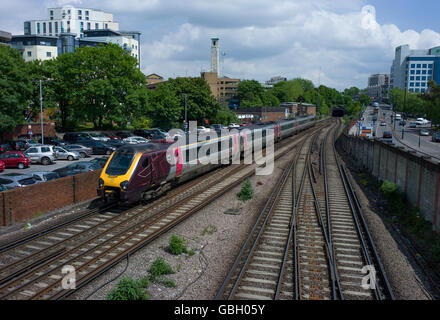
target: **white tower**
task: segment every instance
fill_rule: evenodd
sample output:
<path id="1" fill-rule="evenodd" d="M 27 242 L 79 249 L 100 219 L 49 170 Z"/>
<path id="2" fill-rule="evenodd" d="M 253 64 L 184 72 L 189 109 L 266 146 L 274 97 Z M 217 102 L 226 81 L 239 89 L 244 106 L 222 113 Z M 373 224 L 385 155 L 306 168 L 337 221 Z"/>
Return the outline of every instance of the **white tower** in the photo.
<path id="1" fill-rule="evenodd" d="M 215 37 L 214 37 L 210 39 L 212 43 L 211 46 L 211 72 L 217 73 L 218 76 L 219 66 L 219 38 Z"/>

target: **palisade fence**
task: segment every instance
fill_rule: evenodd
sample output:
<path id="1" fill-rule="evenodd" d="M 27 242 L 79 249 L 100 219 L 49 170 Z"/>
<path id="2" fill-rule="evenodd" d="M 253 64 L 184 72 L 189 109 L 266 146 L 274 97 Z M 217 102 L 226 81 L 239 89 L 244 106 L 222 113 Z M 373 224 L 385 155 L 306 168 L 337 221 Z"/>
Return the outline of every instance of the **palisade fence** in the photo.
<path id="1" fill-rule="evenodd" d="M 348 135 L 350 125 L 339 137 L 338 142 L 344 151 L 357 162 L 359 166 L 367 170 L 374 176 L 382 181 L 386 180 L 395 183 L 406 196 L 410 204 L 419 208 L 425 219 L 432 223 L 436 231 L 440 230 L 439 211 L 440 181 L 440 164 L 429 157 L 419 155 L 413 151 L 407 151 L 402 147 L 376 139 L 370 139 Z"/>

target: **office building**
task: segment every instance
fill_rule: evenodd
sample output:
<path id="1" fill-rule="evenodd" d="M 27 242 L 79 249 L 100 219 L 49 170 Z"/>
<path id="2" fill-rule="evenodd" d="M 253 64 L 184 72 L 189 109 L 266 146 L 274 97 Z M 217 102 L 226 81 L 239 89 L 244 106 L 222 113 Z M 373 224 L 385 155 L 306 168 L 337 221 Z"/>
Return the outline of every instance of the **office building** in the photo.
<path id="1" fill-rule="evenodd" d="M 390 82 L 390 89 L 397 88 L 411 92 L 418 93 L 424 93 L 428 88 L 428 81 L 433 79 L 436 83 L 440 83 L 440 47 L 436 47 L 426 50 L 410 50 L 409 45 L 404 45 L 396 48 L 395 53 L 395 58 L 391 67 Z"/>
<path id="2" fill-rule="evenodd" d="M 10 45 L 10 42 L 12 37 L 11 33 L 0 30 L 0 45 Z"/>

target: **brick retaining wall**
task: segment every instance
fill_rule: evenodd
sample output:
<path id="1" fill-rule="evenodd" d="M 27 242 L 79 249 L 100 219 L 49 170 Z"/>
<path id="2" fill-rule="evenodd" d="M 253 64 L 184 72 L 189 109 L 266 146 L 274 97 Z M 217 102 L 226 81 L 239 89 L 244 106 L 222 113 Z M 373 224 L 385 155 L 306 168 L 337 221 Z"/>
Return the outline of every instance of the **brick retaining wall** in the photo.
<path id="1" fill-rule="evenodd" d="M 3 192 L 0 193 L 0 226 L 8 226 L 18 222 L 23 222 L 33 217 L 37 214 L 43 214 L 69 205 L 87 200 L 96 197 L 97 182 L 100 176 L 101 170 L 89 172 L 46 182 Z"/>

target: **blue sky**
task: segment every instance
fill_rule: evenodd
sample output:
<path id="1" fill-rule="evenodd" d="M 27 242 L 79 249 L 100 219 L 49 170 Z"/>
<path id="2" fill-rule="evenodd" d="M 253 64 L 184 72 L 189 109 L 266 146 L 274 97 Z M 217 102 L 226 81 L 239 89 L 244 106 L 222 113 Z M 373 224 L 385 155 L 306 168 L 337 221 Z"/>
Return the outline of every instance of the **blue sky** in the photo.
<path id="1" fill-rule="evenodd" d="M 278 0 L 274 1 L 260 0 L 224 0 L 220 1 L 194 0 L 24 0 L 16 1 L 0 0 L 0 30 L 10 31 L 14 34 L 22 34 L 24 20 L 47 18 L 47 8 L 70 4 L 84 8 L 96 8 L 113 13 L 122 30 L 137 30 L 142 32 L 141 48 L 142 70 L 145 74 L 156 73 L 166 78 L 180 76 L 199 76 L 201 70 L 208 70 L 210 62 L 210 38 L 217 35 L 220 39 L 220 50 L 225 53 L 221 68 L 226 76 L 243 79 L 255 79 L 262 82 L 274 76 L 283 76 L 289 78 L 302 77 L 312 80 L 316 85 L 323 84 L 341 90 L 351 86 L 366 87 L 368 76 L 373 73 L 389 73 L 395 47 L 404 44 L 409 44 L 412 49 L 425 49 L 440 45 L 440 26 L 436 23 L 440 7 L 440 1 L 428 0 L 421 2 L 405 0 Z M 366 5 L 373 5 L 376 15 L 365 11 Z"/>
<path id="2" fill-rule="evenodd" d="M 366 3 L 373 5 L 376 9 L 376 16 L 379 23 L 384 24 L 396 24 L 401 29 L 413 29 L 419 32 L 426 28 L 430 28 L 434 30 L 440 30 L 439 18 L 440 2 L 437 0 L 425 0 L 421 1 L 409 0 L 394 0 L 390 1 L 386 0 L 371 0 Z"/>

